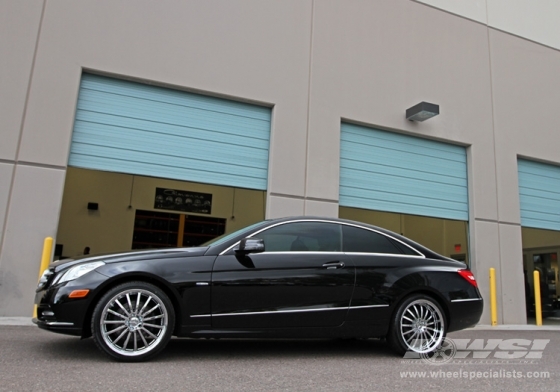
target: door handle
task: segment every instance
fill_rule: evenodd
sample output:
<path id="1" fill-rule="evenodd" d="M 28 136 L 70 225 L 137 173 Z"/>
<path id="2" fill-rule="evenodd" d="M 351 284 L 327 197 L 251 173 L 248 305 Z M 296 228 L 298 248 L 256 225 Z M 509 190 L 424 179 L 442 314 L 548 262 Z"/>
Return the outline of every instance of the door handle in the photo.
<path id="1" fill-rule="evenodd" d="M 345 264 L 342 262 L 330 262 L 322 265 L 322 266 L 327 268 L 328 269 L 333 269 L 344 268 Z"/>

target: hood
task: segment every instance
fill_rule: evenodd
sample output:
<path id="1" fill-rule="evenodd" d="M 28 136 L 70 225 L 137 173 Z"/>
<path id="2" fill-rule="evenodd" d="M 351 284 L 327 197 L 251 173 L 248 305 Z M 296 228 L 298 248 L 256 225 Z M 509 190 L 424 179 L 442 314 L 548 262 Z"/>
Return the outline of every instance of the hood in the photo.
<path id="1" fill-rule="evenodd" d="M 148 250 L 131 251 L 119 253 L 94 255 L 90 256 L 82 256 L 72 259 L 65 259 L 54 262 L 48 266 L 56 272 L 57 272 L 73 266 L 79 264 L 87 263 L 97 261 L 102 261 L 108 264 L 110 263 L 131 261 L 151 259 L 155 260 L 162 259 L 180 257 L 187 257 L 204 255 L 208 248 L 209 247 L 194 247 L 190 248 L 171 248 Z"/>

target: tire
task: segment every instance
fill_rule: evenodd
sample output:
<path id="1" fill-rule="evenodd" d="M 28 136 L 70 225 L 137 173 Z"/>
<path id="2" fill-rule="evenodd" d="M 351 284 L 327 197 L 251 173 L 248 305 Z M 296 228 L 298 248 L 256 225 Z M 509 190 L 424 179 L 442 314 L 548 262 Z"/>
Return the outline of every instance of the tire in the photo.
<path id="1" fill-rule="evenodd" d="M 143 282 L 128 282 L 117 286 L 111 289 L 99 300 L 94 309 L 91 326 L 94 342 L 101 351 L 119 361 L 132 362 L 139 362 L 153 357 L 163 350 L 171 338 L 175 321 L 175 313 L 171 302 L 165 293 L 157 287 L 151 284 Z"/>
<path id="2" fill-rule="evenodd" d="M 408 351 L 412 351 L 420 354 L 424 354 L 432 352 L 439 348 L 445 338 L 447 325 L 445 320 L 444 313 L 438 303 L 431 297 L 421 294 L 417 294 L 406 298 L 398 307 L 390 326 L 389 332 L 387 336 L 387 340 L 392 349 L 400 355 L 404 355 Z"/>

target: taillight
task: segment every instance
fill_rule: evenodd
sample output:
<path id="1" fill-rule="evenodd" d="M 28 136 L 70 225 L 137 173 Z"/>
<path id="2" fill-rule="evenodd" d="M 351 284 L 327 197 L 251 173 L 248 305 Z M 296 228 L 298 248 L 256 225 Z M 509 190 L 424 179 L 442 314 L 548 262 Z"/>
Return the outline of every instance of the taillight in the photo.
<path id="1" fill-rule="evenodd" d="M 463 270 L 458 270 L 459 275 L 461 276 L 471 284 L 475 287 L 477 287 L 477 283 L 475 278 L 473 274 L 470 270 L 462 269 Z"/>

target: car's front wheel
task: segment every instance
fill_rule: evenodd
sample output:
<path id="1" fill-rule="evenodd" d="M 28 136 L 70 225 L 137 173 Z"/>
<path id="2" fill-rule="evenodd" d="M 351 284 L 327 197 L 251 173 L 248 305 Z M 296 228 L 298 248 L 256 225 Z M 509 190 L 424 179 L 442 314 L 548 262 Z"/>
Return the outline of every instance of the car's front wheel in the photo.
<path id="1" fill-rule="evenodd" d="M 392 321 L 387 339 L 392 348 L 398 353 L 402 355 L 409 350 L 420 354 L 431 353 L 441 345 L 446 333 L 446 322 L 443 311 L 435 300 L 428 296 L 421 294 L 417 294 L 406 298 L 399 306 Z"/>
<path id="2" fill-rule="evenodd" d="M 154 285 L 144 282 L 127 282 L 111 289 L 101 298 L 94 309 L 91 327 L 94 341 L 100 350 L 117 360 L 126 361 L 142 361 L 154 356 L 164 349 L 171 337 L 175 318 L 173 306 L 165 293 Z"/>

